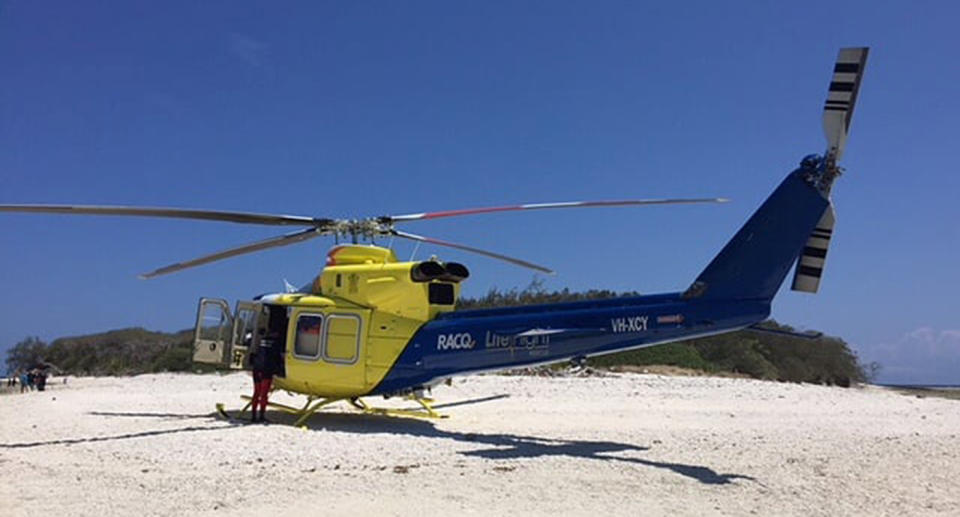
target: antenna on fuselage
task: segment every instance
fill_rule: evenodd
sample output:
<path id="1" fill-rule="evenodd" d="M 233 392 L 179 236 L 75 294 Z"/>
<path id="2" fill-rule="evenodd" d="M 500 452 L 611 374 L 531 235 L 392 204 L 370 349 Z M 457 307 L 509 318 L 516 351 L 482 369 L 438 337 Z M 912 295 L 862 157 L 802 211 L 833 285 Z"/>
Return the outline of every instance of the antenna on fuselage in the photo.
<path id="1" fill-rule="evenodd" d="M 417 252 L 418 251 L 422 241 L 417 240 L 414 248 L 409 261 L 413 262 Z"/>

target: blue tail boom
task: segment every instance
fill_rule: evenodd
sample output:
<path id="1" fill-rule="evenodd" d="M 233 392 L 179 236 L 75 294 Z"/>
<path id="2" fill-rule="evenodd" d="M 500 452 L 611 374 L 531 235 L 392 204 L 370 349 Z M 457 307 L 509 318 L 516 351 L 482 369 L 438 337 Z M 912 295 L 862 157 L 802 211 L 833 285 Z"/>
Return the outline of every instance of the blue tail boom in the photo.
<path id="1" fill-rule="evenodd" d="M 771 302 L 829 202 L 817 181 L 823 173 L 823 159 L 808 159 L 786 178 L 734 236 L 685 292 L 580 302 L 452 312 L 443 314 L 423 325 L 410 341 L 387 375 L 369 394 L 393 394 L 418 389 L 457 374 L 513 368 L 604 354 L 737 330 L 761 322 L 769 316 Z"/>

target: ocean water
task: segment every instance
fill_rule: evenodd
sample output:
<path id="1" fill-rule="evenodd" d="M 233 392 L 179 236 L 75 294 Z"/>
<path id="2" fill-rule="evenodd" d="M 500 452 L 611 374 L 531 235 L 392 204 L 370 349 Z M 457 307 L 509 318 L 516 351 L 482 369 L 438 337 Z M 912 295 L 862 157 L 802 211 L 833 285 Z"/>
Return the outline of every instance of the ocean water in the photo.
<path id="1" fill-rule="evenodd" d="M 958 391 L 960 391 L 960 385 L 939 385 L 917 384 L 878 384 L 881 386 L 893 388 L 913 389 L 928 390 Z"/>

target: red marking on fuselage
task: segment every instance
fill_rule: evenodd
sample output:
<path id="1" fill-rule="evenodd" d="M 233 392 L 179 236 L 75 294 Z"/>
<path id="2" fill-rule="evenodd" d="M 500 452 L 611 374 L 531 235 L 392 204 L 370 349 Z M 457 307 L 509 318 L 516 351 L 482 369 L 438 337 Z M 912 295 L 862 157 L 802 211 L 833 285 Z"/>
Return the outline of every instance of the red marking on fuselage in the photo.
<path id="1" fill-rule="evenodd" d="M 330 249 L 327 255 L 326 262 L 326 266 L 332 266 L 336 265 L 336 254 L 346 248 L 348 246 L 337 246 Z"/>

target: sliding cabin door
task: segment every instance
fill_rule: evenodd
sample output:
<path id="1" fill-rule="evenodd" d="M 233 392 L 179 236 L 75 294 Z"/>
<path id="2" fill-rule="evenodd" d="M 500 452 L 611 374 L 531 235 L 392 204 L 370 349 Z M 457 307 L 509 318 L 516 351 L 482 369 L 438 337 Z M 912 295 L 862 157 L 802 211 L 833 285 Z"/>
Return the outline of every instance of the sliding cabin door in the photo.
<path id="1" fill-rule="evenodd" d="M 287 376 L 284 383 L 295 389 L 322 396 L 357 396 L 363 393 L 367 385 L 365 362 L 365 353 L 367 326 L 370 311 L 364 310 L 325 308 L 297 308 L 290 319 L 291 335 L 288 339 Z"/>

